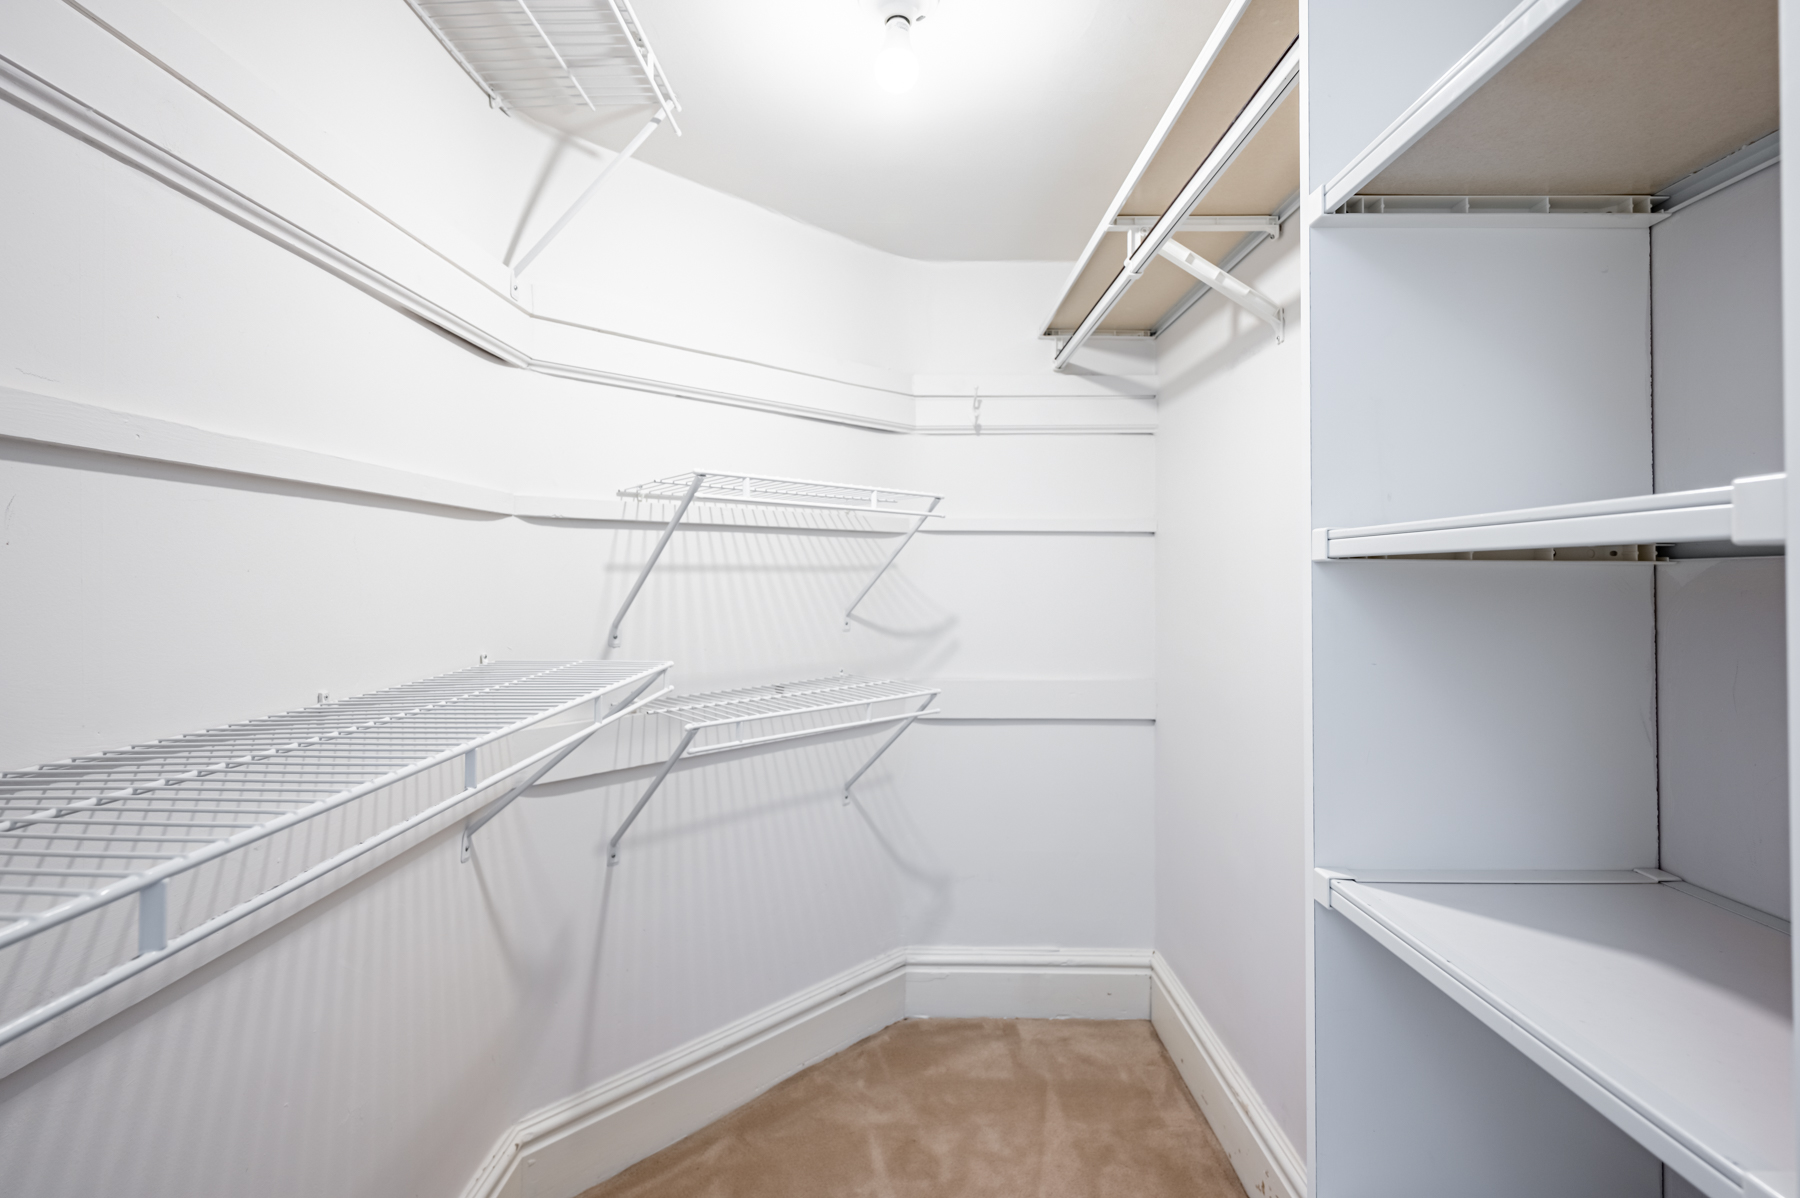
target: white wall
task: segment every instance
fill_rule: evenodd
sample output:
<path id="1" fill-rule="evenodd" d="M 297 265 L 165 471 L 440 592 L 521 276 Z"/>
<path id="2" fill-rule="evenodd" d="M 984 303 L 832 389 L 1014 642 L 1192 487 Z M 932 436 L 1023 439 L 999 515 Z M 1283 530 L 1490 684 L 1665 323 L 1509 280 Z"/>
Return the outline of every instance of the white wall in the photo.
<path id="1" fill-rule="evenodd" d="M 916 728 L 844 808 L 836 791 L 868 741 L 828 744 L 677 775 L 634 830 L 619 868 L 605 870 L 602 844 L 636 790 L 613 780 L 563 781 L 523 800 L 482 833 L 473 866 L 458 864 L 454 830 L 429 839 L 250 942 L 0 1079 L 0 1156 L 19 1190 L 36 1195 L 455 1192 L 513 1119 L 894 947 L 927 938 L 940 943 L 1147 947 L 1152 926 L 1152 740 L 1147 707 L 1084 714 L 1079 684 L 1062 719 L 988 717 Z M 682 534 L 626 622 L 624 657 L 675 658 L 684 688 L 852 669 L 1000 683 L 1139 684 L 1153 673 L 1155 452 L 1149 436 L 908 436 L 558 378 L 499 365 L 15 106 L 1 104 L 0 381 L 21 390 L 524 493 L 599 497 L 657 474 L 710 466 L 944 489 L 949 511 L 1022 527 L 1051 516 L 1096 530 L 920 537 L 845 633 L 837 609 L 891 541 L 878 537 L 723 530 Z M 19 767 L 423 677 L 494 656 L 590 656 L 655 532 L 645 524 L 504 517 L 0 438 L 0 620 L 10 683 L 0 694 L 0 765 Z M 609 242 L 603 209 L 559 250 L 564 294 L 716 355 L 765 337 L 783 362 L 846 361 L 845 372 L 1055 380 L 1029 332 L 1063 268 L 896 261 L 643 168 L 621 172 L 618 201 L 705 215 L 715 243 L 746 248 L 675 277 L 651 270 L 662 231 L 645 223 Z M 393 208 L 496 254 L 546 142 L 481 107 L 454 127 L 426 119 L 460 77 L 402 5 L 259 8 L 179 5 L 286 102 L 391 158 Z M 72 9 L 24 4 L 0 21 L 69 20 Z M 320 29 L 341 18 L 347 58 L 332 61 Z M 352 105 L 360 70 L 392 71 Z M 130 79 L 107 102 L 130 108 Z"/>
<path id="2" fill-rule="evenodd" d="M 1783 562 L 1770 559 L 1694 561 L 1658 568 L 1657 619 L 1661 865 L 1691 882 L 1778 915 L 1789 915 L 1789 879 Z M 1656 490 L 1663 491 L 1722 485 L 1732 479 L 1782 469 L 1779 255 L 1780 172 L 1766 170 L 1677 212 L 1652 230 Z"/>
<path id="3" fill-rule="evenodd" d="M 1305 1013 L 1304 652 L 1307 611 L 1307 420 L 1299 239 L 1289 234 L 1252 254 L 1235 273 L 1287 307 L 1287 339 L 1277 346 L 1264 326 L 1216 296 L 1206 297 L 1166 335 L 1159 359 L 1158 504 L 1157 945 L 1302 1155 L 1306 1140 Z"/>

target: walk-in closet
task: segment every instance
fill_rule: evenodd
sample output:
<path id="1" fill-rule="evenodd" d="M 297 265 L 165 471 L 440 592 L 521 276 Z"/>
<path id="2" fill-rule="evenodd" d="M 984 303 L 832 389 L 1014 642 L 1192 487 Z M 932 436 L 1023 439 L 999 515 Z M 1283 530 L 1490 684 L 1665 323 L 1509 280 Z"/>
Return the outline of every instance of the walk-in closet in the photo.
<path id="1" fill-rule="evenodd" d="M 1800 235 L 1781 150 L 1784 73 L 1800 79 L 1800 5 L 1779 0 L 549 0 L 10 0 L 0 7 L 0 1153 L 0 1193 L 28 1198 L 839 1198 L 1692 1198 L 1797 1198 L 1787 618 L 1786 349 L 1800 315 Z"/>

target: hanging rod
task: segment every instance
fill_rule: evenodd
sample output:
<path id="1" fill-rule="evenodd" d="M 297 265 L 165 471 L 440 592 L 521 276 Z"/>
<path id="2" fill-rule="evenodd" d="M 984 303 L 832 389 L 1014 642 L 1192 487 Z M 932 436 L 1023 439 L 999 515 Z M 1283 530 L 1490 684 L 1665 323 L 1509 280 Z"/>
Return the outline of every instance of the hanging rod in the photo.
<path id="1" fill-rule="evenodd" d="M 629 705 L 672 667 L 668 662 L 535 661 L 495 663 L 351 699 L 0 776 L 0 947 L 13 947 L 133 896 L 138 899 L 137 955 L 0 1024 L 2 1046 L 343 866 L 448 812 L 486 789 L 524 774 L 536 779 Z M 202 866 L 460 758 L 463 788 L 234 905 L 201 909 L 199 922 L 171 936 L 169 886 Z M 480 777 L 477 759 L 509 737 L 622 691 L 631 692 L 611 712 L 549 746 Z M 202 906 L 207 890 L 197 883 L 181 893 L 183 907 Z"/>
<path id="2" fill-rule="evenodd" d="M 620 841 L 680 760 L 858 729 L 897 725 L 843 785 L 842 802 L 849 803 L 854 785 L 919 717 L 937 713 L 931 706 L 940 690 L 903 680 L 876 680 L 844 676 L 666 698 L 645 705 L 642 713 L 679 720 L 683 729 L 679 742 L 609 841 L 608 864 L 617 865 Z M 894 711 L 895 706 L 917 700 L 918 709 Z"/>
<path id="3" fill-rule="evenodd" d="M 620 646 L 620 625 L 693 501 L 899 516 L 910 520 L 910 525 L 898 544 L 845 609 L 842 626 L 848 630 L 853 612 L 929 518 L 942 518 L 934 510 L 944 497 L 937 494 L 879 487 L 716 472 L 696 472 L 655 480 L 617 491 L 619 498 L 677 502 L 674 512 L 609 627 L 608 646 Z"/>

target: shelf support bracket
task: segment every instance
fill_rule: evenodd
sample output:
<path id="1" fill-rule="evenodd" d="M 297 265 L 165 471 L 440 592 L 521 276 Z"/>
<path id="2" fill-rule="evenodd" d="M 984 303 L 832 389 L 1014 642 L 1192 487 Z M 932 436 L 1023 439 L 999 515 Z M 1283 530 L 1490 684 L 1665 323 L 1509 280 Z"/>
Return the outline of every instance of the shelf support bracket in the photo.
<path id="1" fill-rule="evenodd" d="M 1159 255 L 1210 287 L 1222 296 L 1271 326 L 1278 344 L 1285 338 L 1285 310 L 1268 297 L 1219 267 L 1170 239 L 1158 249 Z"/>
<path id="2" fill-rule="evenodd" d="M 629 695 L 611 708 L 608 714 L 565 740 L 562 745 L 523 780 L 513 786 L 503 797 L 487 806 L 466 824 L 461 837 L 460 860 L 466 864 L 471 860 L 473 835 L 498 815 L 516 799 L 602 728 L 633 713 L 645 704 L 668 693 L 671 688 L 665 687 L 655 694 L 640 700 L 645 691 L 666 676 L 666 669 L 646 679 Z M 472 782 L 466 789 L 476 789 Z"/>
<path id="3" fill-rule="evenodd" d="M 682 738 L 676 749 L 656 775 L 610 840 L 608 847 L 608 867 L 616 865 L 619 859 L 619 844 L 625 834 L 676 764 L 685 754 L 700 729 L 696 727 L 690 727 L 685 730 Z"/>
<path id="4" fill-rule="evenodd" d="M 934 497 L 925 513 L 917 515 L 899 543 L 887 557 L 868 582 L 848 604 L 844 614 L 843 627 L 847 632 L 851 626 L 851 617 L 856 608 L 893 564 L 910 541 L 925 524 L 929 513 L 935 509 L 939 500 Z"/>
<path id="5" fill-rule="evenodd" d="M 843 789 L 842 802 L 847 805 L 851 800 L 853 787 L 876 762 L 920 716 L 924 714 L 940 692 L 933 692 L 921 702 L 919 710 L 909 714 L 881 744 L 867 760 L 846 782 Z"/>
<path id="6" fill-rule="evenodd" d="M 663 552 L 677 526 L 687 511 L 697 492 L 707 476 L 697 472 L 648 559 L 612 621 L 609 630 L 607 643 L 609 647 L 616 648 L 620 646 L 620 626 L 625 616 Z"/>
<path id="7" fill-rule="evenodd" d="M 659 109 L 622 150 L 617 153 L 601 170 L 599 174 L 573 203 L 565 213 L 510 270 L 515 281 L 567 227 L 590 200 L 612 172 L 620 163 L 634 154 L 668 115 L 667 109 Z"/>

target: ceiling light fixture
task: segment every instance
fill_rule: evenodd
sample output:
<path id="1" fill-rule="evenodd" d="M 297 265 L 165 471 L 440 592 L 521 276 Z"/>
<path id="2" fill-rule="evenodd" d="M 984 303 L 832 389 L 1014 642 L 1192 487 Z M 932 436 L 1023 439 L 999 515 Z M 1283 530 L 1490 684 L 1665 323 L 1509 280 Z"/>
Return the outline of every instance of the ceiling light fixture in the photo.
<path id="1" fill-rule="evenodd" d="M 881 48 L 876 57 L 874 71 L 877 82 L 886 91 L 897 94 L 910 90 L 916 82 L 919 71 L 917 57 L 911 45 L 911 22 L 905 16 L 892 16 L 885 23 Z"/>
<path id="2" fill-rule="evenodd" d="M 919 62 L 912 45 L 913 26 L 923 21 L 934 0 L 881 0 L 878 9 L 883 21 L 882 41 L 874 63 L 874 76 L 879 86 L 888 93 L 898 94 L 910 91 L 919 77 Z"/>

